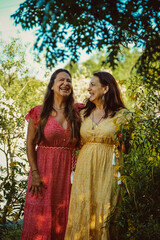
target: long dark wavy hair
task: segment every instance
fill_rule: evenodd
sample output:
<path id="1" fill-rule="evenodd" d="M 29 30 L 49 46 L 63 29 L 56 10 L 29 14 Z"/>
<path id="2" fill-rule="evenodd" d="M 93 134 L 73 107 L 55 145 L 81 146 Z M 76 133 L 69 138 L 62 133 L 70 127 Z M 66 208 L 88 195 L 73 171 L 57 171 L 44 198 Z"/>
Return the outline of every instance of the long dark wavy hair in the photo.
<path id="1" fill-rule="evenodd" d="M 123 108 L 126 108 L 122 100 L 120 91 L 117 83 L 113 76 L 110 73 L 106 72 L 99 72 L 92 74 L 97 77 L 98 77 L 100 82 L 102 86 L 108 86 L 109 88 L 108 92 L 105 94 L 104 95 L 104 102 L 105 118 L 114 116 L 116 112 Z M 88 99 L 86 100 L 86 104 L 84 108 L 85 109 L 84 113 L 84 117 L 88 117 L 91 113 L 94 108 L 96 108 L 95 104 Z"/>
<path id="2" fill-rule="evenodd" d="M 54 83 L 55 78 L 57 77 L 58 73 L 62 72 L 66 72 L 71 78 L 71 75 L 69 71 L 61 68 L 62 69 L 57 69 L 52 75 L 50 79 L 44 99 L 42 108 L 39 121 L 38 123 L 38 127 L 37 131 L 35 135 L 34 141 L 39 144 L 42 140 L 45 140 L 44 131 L 45 126 L 50 115 L 52 111 L 54 102 L 54 91 L 51 89 Z M 80 118 L 78 113 L 74 108 L 74 104 L 73 89 L 72 89 L 70 94 L 66 101 L 66 104 L 64 112 L 66 118 L 69 123 L 70 128 L 71 132 L 71 140 L 77 139 L 77 145 L 80 139 Z"/>

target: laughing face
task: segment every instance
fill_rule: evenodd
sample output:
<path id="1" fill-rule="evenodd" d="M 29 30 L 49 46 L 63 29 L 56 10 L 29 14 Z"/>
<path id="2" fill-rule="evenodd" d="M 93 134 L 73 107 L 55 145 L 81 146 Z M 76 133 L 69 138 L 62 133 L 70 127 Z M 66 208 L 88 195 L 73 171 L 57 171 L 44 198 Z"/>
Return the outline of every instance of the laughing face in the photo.
<path id="1" fill-rule="evenodd" d="M 51 89 L 54 91 L 54 95 L 56 96 L 56 95 L 58 96 L 67 97 L 71 94 L 72 88 L 72 84 L 71 77 L 65 72 L 62 72 L 58 73 L 54 81 L 54 83 Z"/>
<path id="2" fill-rule="evenodd" d="M 94 103 L 95 103 L 102 100 L 102 96 L 108 91 L 108 86 L 102 86 L 102 84 L 100 82 L 99 78 L 97 76 L 93 76 L 90 82 L 88 90 L 90 95 L 90 101 Z"/>

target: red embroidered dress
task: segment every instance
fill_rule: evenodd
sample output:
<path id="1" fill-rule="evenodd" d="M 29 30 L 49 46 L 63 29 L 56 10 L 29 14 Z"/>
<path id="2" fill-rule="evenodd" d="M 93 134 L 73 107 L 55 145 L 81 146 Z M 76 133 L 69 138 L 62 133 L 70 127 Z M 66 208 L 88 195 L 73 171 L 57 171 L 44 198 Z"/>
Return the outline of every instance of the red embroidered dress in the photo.
<path id="1" fill-rule="evenodd" d="M 70 143 L 70 131 L 69 124 L 66 130 L 50 115 L 45 127 L 44 132 L 45 138 L 46 140 L 40 143 L 37 149 L 37 165 L 39 173 L 47 187 L 47 189 L 43 189 L 43 195 L 38 195 L 39 198 L 31 197 L 32 193 L 28 191 L 31 184 L 31 172 L 29 173 L 28 186 L 25 203 L 24 214 L 23 229 L 22 233 L 21 240 L 63 240 L 65 233 L 68 216 L 68 212 L 70 196 L 71 186 L 71 181 L 70 179 L 73 159 L 75 163 L 76 154 L 75 153 L 75 145 Z M 27 121 L 32 118 L 36 128 L 37 126 L 41 110 L 41 106 L 37 106 L 32 108 L 25 117 Z"/>

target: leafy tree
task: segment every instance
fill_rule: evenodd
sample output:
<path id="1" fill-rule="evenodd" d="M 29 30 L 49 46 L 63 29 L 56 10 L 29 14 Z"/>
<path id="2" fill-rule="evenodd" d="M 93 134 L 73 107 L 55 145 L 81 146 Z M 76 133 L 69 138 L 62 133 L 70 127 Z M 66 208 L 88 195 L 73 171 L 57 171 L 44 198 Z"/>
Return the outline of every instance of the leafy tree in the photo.
<path id="1" fill-rule="evenodd" d="M 1 224 L 5 225 L 8 218 L 13 218 L 11 219 L 15 221 L 20 217 L 23 210 L 24 198 L 25 189 L 26 185 L 26 179 L 21 178 L 26 174 L 25 161 L 25 157 L 23 149 L 24 147 L 24 123 L 23 116 L 20 111 L 13 103 L 7 102 L 2 93 L 1 95 L 4 99 L 1 101 L 0 116 L 0 147 L 1 155 L 3 152 L 3 158 L 4 164 L 0 167 L 1 173 L 0 181 L 1 189 L 0 200 L 2 204 L 1 207 L 1 213 L 0 220 Z"/>
<path id="2" fill-rule="evenodd" d="M 15 19 L 15 24 L 21 24 L 22 28 L 27 29 L 38 27 L 37 34 L 37 38 L 35 46 L 39 51 L 46 50 L 46 62 L 48 66 L 54 65 L 58 60 L 63 61 L 66 59 L 71 58 L 71 60 L 78 60 L 80 55 L 81 49 L 86 49 L 87 53 L 89 53 L 94 49 L 98 49 L 100 50 L 107 46 L 107 52 L 109 53 L 106 60 L 113 67 L 117 64 L 118 58 L 118 54 L 122 46 L 128 47 L 129 45 L 134 43 L 134 46 L 144 48 L 139 61 L 141 64 L 138 70 L 145 76 L 148 72 L 148 64 L 154 61 L 155 63 L 155 56 L 159 61 L 159 46 L 160 38 L 159 31 L 160 23 L 159 12 L 160 2 L 157 0 L 127 0 L 123 1 L 119 0 L 98 0 L 100 1 L 90 0 L 81 1 L 65 0 L 26 0 L 20 5 L 18 10 L 11 16 Z M 156 67 L 156 72 L 159 70 Z"/>
<path id="3" fill-rule="evenodd" d="M 0 208 L 0 235 L 7 235 L 8 222 L 15 222 L 23 216 L 23 211 L 26 188 L 28 171 L 25 149 L 25 122 L 24 117 L 27 111 L 36 104 L 41 104 L 41 92 L 44 91 L 45 82 L 40 81 L 28 76 L 29 71 L 26 67 L 25 54 L 25 48 L 17 39 L 13 39 L 10 44 L 3 44 L 0 54 L 0 100 L 0 151 L 3 161 L 0 167 Z"/>
<path id="4" fill-rule="evenodd" d="M 28 109 L 36 104 L 40 104 L 42 100 L 43 95 L 46 84 L 45 81 L 40 81 L 30 76 L 29 69 L 32 67 L 26 61 L 25 56 L 27 49 L 27 45 L 23 46 L 19 39 L 13 38 L 9 44 L 3 43 L 2 41 L 1 45 L 2 47 L 0 53 L 0 84 L 3 88 L 5 92 L 5 98 L 14 100 L 15 105 L 20 107 L 21 111 L 25 114 Z M 33 97 L 34 94 L 34 99 Z"/>

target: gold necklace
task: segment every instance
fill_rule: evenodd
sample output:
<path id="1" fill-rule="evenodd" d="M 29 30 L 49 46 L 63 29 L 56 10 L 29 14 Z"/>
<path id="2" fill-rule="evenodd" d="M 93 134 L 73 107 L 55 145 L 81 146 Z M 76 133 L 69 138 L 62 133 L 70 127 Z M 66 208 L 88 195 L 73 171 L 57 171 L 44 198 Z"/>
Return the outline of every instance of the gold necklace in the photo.
<path id="1" fill-rule="evenodd" d="M 94 130 L 94 122 L 96 127 L 97 129 L 97 127 L 100 122 L 104 117 L 105 116 L 105 112 L 100 119 L 96 122 L 94 120 L 94 110 L 92 113 L 92 130 Z"/>
<path id="2" fill-rule="evenodd" d="M 59 111 L 58 110 L 66 109 L 64 108 L 66 107 L 59 108 L 54 106 L 54 105 L 52 106 L 53 110 Z"/>

